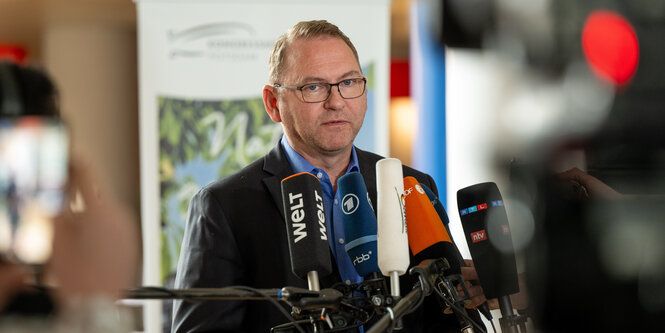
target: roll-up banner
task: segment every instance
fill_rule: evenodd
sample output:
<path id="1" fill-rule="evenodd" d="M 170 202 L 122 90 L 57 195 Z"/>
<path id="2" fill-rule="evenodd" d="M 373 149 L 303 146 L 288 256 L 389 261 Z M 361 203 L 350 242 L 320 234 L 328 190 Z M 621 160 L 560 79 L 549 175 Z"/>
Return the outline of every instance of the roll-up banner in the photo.
<path id="1" fill-rule="evenodd" d="M 363 126 L 356 140 L 357 147 L 384 155 L 388 155 L 388 123 L 390 40 L 390 0 L 339 0 L 334 2 L 246 0 L 218 1 L 136 0 L 138 20 L 141 189 L 143 252 L 143 285 L 169 285 L 175 273 L 190 198 L 201 186 L 233 173 L 272 149 L 281 136 L 281 125 L 272 122 L 265 112 L 261 98 L 263 86 L 268 83 L 268 56 L 275 40 L 298 21 L 324 19 L 336 24 L 352 40 L 358 51 L 363 72 L 367 79 L 368 108 Z M 144 305 L 144 327 L 146 332 L 161 332 L 161 303 L 149 301 Z"/>

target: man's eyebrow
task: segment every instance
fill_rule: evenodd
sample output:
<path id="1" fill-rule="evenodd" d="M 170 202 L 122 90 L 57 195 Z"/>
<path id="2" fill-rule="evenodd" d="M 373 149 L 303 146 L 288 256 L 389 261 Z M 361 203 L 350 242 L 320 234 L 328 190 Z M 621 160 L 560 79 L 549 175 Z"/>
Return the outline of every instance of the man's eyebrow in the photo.
<path id="1" fill-rule="evenodd" d="M 313 77 L 306 77 L 301 79 L 299 84 L 313 83 L 316 82 L 327 82 L 326 80 L 320 77 L 315 77 L 311 76 Z M 362 73 L 356 70 L 352 70 L 352 71 L 347 72 L 342 75 L 337 79 L 339 80 L 343 80 L 351 76 L 362 76 Z"/>
<path id="2" fill-rule="evenodd" d="M 318 77 L 306 77 L 299 80 L 300 84 L 318 82 L 326 82 L 326 80 L 322 78 Z"/>
<path id="3" fill-rule="evenodd" d="M 351 76 L 358 76 L 358 75 L 362 76 L 362 73 L 356 70 L 352 70 L 344 74 L 340 77 L 337 79 L 342 79 L 347 78 Z"/>

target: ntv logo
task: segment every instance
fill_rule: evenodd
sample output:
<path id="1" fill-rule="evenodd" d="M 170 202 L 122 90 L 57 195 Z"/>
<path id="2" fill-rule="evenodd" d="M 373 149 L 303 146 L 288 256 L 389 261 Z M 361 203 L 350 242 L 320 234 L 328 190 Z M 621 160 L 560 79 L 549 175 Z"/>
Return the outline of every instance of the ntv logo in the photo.
<path id="1" fill-rule="evenodd" d="M 470 235 L 473 243 L 477 243 L 478 242 L 487 240 L 487 237 L 486 232 L 484 229 L 479 231 L 471 233 Z"/>
<path id="2" fill-rule="evenodd" d="M 342 211 L 345 215 L 349 215 L 352 214 L 358 209 L 359 205 L 359 200 L 357 196 L 354 194 L 350 193 L 346 195 L 345 195 L 342 200 Z"/>

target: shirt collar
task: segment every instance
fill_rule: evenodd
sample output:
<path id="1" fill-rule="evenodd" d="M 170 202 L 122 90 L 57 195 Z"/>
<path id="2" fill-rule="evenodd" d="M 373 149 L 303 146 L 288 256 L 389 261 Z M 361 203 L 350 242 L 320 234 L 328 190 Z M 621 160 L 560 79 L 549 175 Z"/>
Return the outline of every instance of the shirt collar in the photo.
<path id="1" fill-rule="evenodd" d="M 317 171 L 322 169 L 315 167 L 304 158 L 297 152 L 293 149 L 285 135 L 283 135 L 280 142 L 286 154 L 287 159 L 295 173 L 308 172 L 312 173 L 316 175 Z M 352 149 L 351 157 L 346 173 L 353 172 L 360 172 L 359 168 L 355 146 L 353 146 Z"/>

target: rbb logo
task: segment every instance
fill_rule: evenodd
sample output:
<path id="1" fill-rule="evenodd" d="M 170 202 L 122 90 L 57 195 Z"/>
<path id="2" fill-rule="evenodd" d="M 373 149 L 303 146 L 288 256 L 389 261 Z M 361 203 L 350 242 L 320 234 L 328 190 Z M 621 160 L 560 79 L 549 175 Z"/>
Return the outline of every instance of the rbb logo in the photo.
<path id="1" fill-rule="evenodd" d="M 370 260 L 371 251 L 367 252 L 369 253 L 360 254 L 359 256 L 356 256 L 352 263 L 353 263 L 354 266 L 356 266 L 361 263 L 365 261 Z"/>
<path id="2" fill-rule="evenodd" d="M 484 229 L 479 231 L 471 233 L 471 238 L 473 243 L 477 243 L 478 242 L 487 240 L 487 236 L 485 231 Z"/>
<path id="3" fill-rule="evenodd" d="M 345 215 L 349 215 L 354 213 L 358 208 L 359 204 L 359 200 L 357 196 L 351 193 L 345 195 L 342 200 L 342 211 Z"/>

